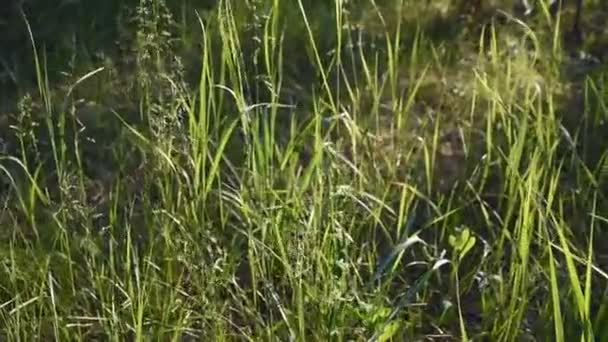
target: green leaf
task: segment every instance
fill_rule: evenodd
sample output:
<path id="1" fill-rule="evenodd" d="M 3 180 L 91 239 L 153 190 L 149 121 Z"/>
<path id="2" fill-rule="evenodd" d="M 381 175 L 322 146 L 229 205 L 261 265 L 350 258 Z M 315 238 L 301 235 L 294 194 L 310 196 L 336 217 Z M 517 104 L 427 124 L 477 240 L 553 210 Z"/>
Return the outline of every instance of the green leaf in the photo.
<path id="1" fill-rule="evenodd" d="M 383 327 L 382 332 L 378 337 L 377 341 L 382 342 L 390 340 L 398 331 L 401 326 L 401 324 L 399 321 L 395 320 L 387 324 Z"/>
<path id="2" fill-rule="evenodd" d="M 460 254 L 459 258 L 462 259 L 470 250 L 475 244 L 476 243 L 476 239 L 474 236 L 470 236 L 465 242 L 460 253 Z"/>

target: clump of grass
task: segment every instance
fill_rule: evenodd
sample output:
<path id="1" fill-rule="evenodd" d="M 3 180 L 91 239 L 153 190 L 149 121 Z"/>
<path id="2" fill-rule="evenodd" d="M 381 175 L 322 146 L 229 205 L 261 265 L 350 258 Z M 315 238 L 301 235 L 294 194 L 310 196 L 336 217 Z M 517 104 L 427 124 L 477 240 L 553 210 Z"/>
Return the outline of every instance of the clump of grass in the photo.
<path id="1" fill-rule="evenodd" d="M 605 148 L 603 139 L 595 138 L 606 116 L 602 72 L 590 74 L 583 85 L 565 78 L 566 59 L 557 38 L 561 23 L 551 22 L 553 33 L 510 17 L 461 31 L 462 43 L 436 33 L 437 20 L 445 22 L 446 12 L 405 0 L 387 3 L 251 1 L 241 7 L 228 0 L 199 13 L 184 4 L 179 21 L 163 0 L 141 0 L 135 12 L 133 64 L 107 60 L 65 85 L 55 83 L 34 33 L 31 38 L 38 82 L 36 97 L 24 97 L 11 123 L 15 144 L 0 160 L 0 170 L 7 185 L 0 214 L 0 316 L 2 339 L 102 339 L 391 340 L 446 339 L 511 341 L 545 339 L 590 341 L 604 338 L 605 303 L 602 237 L 606 219 L 606 153 L 590 151 L 593 146 Z M 97 79 L 130 86 L 121 94 Z M 411 24 L 409 8 L 429 16 Z M 568 99 L 582 102 L 579 112 L 569 112 Z M 196 77 L 186 74 L 195 55 Z M 567 88 L 581 90 L 581 95 L 564 97 Z"/>

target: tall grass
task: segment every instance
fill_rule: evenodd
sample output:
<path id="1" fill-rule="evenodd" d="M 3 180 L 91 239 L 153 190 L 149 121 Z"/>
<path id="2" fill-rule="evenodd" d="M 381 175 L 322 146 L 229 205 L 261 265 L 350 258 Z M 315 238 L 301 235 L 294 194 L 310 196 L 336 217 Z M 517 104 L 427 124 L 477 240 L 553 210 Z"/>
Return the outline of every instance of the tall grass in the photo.
<path id="1" fill-rule="evenodd" d="M 0 159 L 0 168 L 8 186 L 0 219 L 0 314 L 1 338 L 8 340 L 359 340 L 605 340 L 606 303 L 603 240 L 606 221 L 606 144 L 598 135 L 607 116 L 602 70 L 589 74 L 583 85 L 563 75 L 569 61 L 559 42 L 560 20 L 532 26 L 514 18 L 489 21 L 476 30 L 466 30 L 456 20 L 452 29 L 463 32 L 458 42 L 428 33 L 449 18 L 434 7 L 407 0 L 359 3 L 262 0 L 239 3 L 221 0 L 211 11 L 184 6 L 179 22 L 162 0 L 141 0 L 135 12 L 132 59 L 121 67 L 111 62 L 86 70 L 65 88 L 50 79 L 44 51 L 30 34 L 39 86 L 12 127 L 18 147 Z M 94 80 L 113 74 L 118 93 Z M 81 104 L 87 100 L 100 103 L 86 113 Z M 198 66 L 194 84 L 191 65 Z M 44 120 L 46 131 L 36 128 Z"/>

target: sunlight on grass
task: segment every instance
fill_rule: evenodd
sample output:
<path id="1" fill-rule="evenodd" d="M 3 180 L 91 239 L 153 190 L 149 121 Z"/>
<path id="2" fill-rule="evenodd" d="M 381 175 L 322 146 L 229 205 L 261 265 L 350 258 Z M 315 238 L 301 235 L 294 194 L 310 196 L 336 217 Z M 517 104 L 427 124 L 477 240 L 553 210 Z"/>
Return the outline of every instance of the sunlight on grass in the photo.
<path id="1" fill-rule="evenodd" d="M 502 10 L 481 9 L 487 18 L 459 12 L 455 2 L 373 1 L 220 1 L 210 6 L 142 0 L 116 23 L 125 30 L 126 55 L 110 49 L 102 59 L 90 58 L 85 46 L 74 43 L 70 74 L 50 56 L 54 50 L 36 39 L 36 23 L 24 15 L 37 82 L 22 90 L 10 119 L 10 148 L 0 159 L 0 340 L 314 340 L 411 341 L 415 340 L 512 341 L 532 340 L 591 341 L 608 339 L 604 234 L 608 222 L 606 192 L 608 156 L 605 123 L 608 118 L 604 69 L 590 66 L 584 80 L 568 78 L 568 68 L 576 62 L 561 45 L 561 20 L 554 20 L 547 9 L 529 21 Z"/>

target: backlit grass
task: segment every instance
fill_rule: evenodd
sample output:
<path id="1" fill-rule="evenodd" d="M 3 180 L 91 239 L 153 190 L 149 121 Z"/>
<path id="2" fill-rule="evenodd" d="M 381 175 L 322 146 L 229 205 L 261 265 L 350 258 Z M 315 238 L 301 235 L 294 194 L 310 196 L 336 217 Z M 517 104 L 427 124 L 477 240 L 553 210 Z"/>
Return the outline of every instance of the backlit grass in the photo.
<path id="1" fill-rule="evenodd" d="M 0 340 L 337 340 L 411 341 L 418 340 L 532 341 L 608 340 L 607 322 L 605 229 L 608 223 L 605 65 L 565 48 L 562 36 L 572 14 L 566 9 L 559 20 L 541 14 L 528 20 L 489 7 L 463 17 L 451 1 L 221 1 L 213 5 L 142 0 L 115 16 L 117 43 L 90 54 L 75 28 L 73 47 L 50 47 L 37 39 L 38 28 L 24 16 L 22 25 L 28 34 L 33 82 L 20 81 L 0 127 L 7 148 L 0 156 L 1 191 L 0 234 Z M 582 51 L 598 51 L 607 33 L 589 26 L 590 37 Z M 590 20 L 605 15 L 598 1 L 584 2 Z M 84 3 L 69 4 L 86 11 Z"/>

